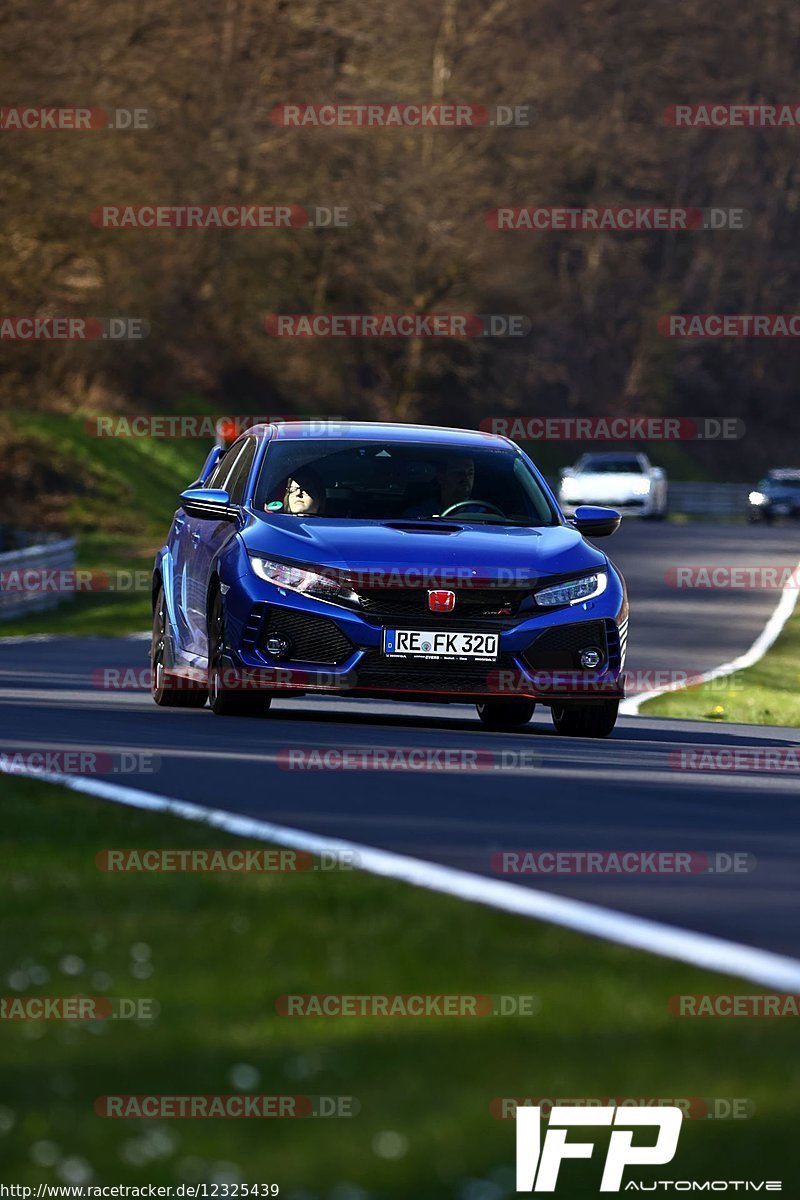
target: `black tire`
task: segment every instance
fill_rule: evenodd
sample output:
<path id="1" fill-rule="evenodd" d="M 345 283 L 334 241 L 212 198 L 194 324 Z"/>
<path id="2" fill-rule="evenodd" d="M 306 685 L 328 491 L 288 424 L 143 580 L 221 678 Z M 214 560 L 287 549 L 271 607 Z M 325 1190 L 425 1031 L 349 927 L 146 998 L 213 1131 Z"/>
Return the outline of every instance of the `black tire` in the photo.
<path id="1" fill-rule="evenodd" d="M 551 717 L 557 732 L 562 736 L 600 738 L 607 737 L 613 730 L 617 719 L 619 704 L 617 700 L 590 705 L 568 704 L 559 706 L 554 704 L 551 709 Z"/>
<path id="2" fill-rule="evenodd" d="M 213 595 L 208 618 L 208 645 L 209 653 L 208 686 L 209 705 L 214 713 L 219 716 L 262 716 L 271 704 L 271 697 L 258 692 L 254 693 L 228 689 L 224 685 L 224 656 L 226 647 L 225 642 L 224 609 L 221 593 L 217 590 Z"/>
<path id="3" fill-rule="evenodd" d="M 154 609 L 150 656 L 151 676 L 151 695 L 156 705 L 168 707 L 201 708 L 206 704 L 207 692 L 202 686 L 192 687 L 187 679 L 186 687 L 178 688 L 166 686 L 164 680 L 164 657 L 167 622 L 166 602 L 163 589 L 160 585 Z"/>
<path id="4" fill-rule="evenodd" d="M 489 729 L 497 731 L 509 731 L 521 728 L 531 720 L 535 709 L 535 702 L 526 700 L 496 700 L 492 699 L 476 703 L 477 714 L 482 724 Z"/>

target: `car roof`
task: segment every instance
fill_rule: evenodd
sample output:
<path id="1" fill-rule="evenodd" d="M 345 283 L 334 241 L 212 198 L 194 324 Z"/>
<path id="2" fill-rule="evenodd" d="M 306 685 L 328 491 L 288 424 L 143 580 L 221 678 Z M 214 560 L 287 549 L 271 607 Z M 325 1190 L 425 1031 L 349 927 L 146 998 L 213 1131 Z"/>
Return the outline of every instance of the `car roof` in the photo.
<path id="1" fill-rule="evenodd" d="M 784 478 L 788 478 L 795 479 L 800 478 L 800 468 L 772 468 L 767 473 L 768 477 L 777 479 Z"/>
<path id="2" fill-rule="evenodd" d="M 361 440 L 439 443 L 474 448 L 492 446 L 498 448 L 517 447 L 510 439 L 504 436 L 475 430 L 403 423 L 331 420 L 321 418 L 309 421 L 296 421 L 255 425 L 245 432 L 261 436 L 269 436 L 275 440 L 315 437 L 324 440 L 329 439 L 337 441 L 347 438 Z"/>

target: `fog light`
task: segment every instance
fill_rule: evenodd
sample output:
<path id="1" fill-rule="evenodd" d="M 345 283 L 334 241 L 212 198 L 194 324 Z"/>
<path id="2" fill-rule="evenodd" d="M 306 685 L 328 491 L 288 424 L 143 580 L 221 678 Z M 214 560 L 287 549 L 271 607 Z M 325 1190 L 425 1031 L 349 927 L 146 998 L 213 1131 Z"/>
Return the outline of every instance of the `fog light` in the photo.
<path id="1" fill-rule="evenodd" d="M 598 668 L 603 661 L 603 654 L 600 649 L 593 647 L 586 647 L 580 653 L 580 663 L 583 668 L 591 670 Z"/>
<path id="2" fill-rule="evenodd" d="M 278 659 L 283 659 L 289 657 L 290 648 L 290 644 L 288 640 L 276 634 L 273 634 L 268 636 L 265 642 L 265 648 L 270 657 Z"/>

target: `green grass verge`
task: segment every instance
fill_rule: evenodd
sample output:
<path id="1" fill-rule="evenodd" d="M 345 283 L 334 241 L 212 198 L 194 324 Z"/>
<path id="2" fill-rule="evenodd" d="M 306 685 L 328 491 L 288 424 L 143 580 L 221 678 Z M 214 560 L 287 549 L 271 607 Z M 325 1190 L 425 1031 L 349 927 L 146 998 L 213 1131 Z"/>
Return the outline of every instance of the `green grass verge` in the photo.
<path id="1" fill-rule="evenodd" d="M 167 1183 L 213 1180 L 276 1181 L 287 1197 L 495 1200 L 513 1193 L 514 1128 L 489 1114 L 494 1096 L 747 1097 L 756 1107 L 750 1120 L 685 1121 L 677 1156 L 671 1167 L 633 1171 L 633 1178 L 786 1178 L 796 1168 L 788 1153 L 800 1115 L 795 1029 L 790 1020 L 680 1020 L 667 1012 L 671 993 L 759 990 L 661 959 L 356 872 L 261 874 L 107 874 L 97 869 L 94 856 L 105 847 L 239 847 L 246 844 L 202 826 L 104 803 L 44 784 L 0 776 L 4 870 L 0 882 L 5 931 L 1 952 L 5 994 L 154 997 L 161 1009 L 154 1022 L 0 1022 L 0 1141 L 5 1178 L 18 1182 Z M 93 1101 L 102 1094 L 232 1093 L 245 1065 L 255 1092 L 353 1096 L 361 1105 L 357 1117 L 325 1120 L 107 1120 L 93 1114 Z M 355 993 L 486 993 L 536 996 L 535 1016 L 475 1019 L 289 1019 L 276 1015 L 275 998 L 284 993 L 341 992 Z M 592 1163 L 566 1163 L 562 1192 L 573 1200 L 597 1196 L 604 1145 L 600 1130 Z"/>
<path id="2" fill-rule="evenodd" d="M 725 723 L 742 723 L 800 727 L 800 610 L 796 610 L 775 643 L 757 664 L 733 675 L 694 687 L 663 694 L 643 704 L 640 710 L 645 715 L 706 720 L 710 719 Z"/>
<path id="3" fill-rule="evenodd" d="M 214 439 L 139 437 L 99 437 L 92 435 L 91 417 L 21 411 L 0 421 L 0 446 L 4 439 L 26 448 L 26 459 L 46 465 L 49 477 L 38 482 L 45 491 L 42 501 L 46 504 L 50 491 L 63 491 L 61 514 L 63 528 L 79 532 L 158 537 L 176 506 L 178 494 L 196 478 Z M 184 409 L 203 414 L 202 408 L 188 399 L 175 407 L 176 414 Z"/>
<path id="4" fill-rule="evenodd" d="M 214 441 L 210 439 L 92 436 L 90 417 L 20 411 L 0 419 L 0 451 L 6 442 L 33 470 L 30 487 L 35 489 L 50 525 L 78 538 L 77 567 L 110 573 L 124 585 L 129 575 L 135 576 L 136 587 L 122 586 L 122 590 L 81 592 L 52 609 L 0 624 L 0 636 L 47 633 L 93 635 L 129 634 L 150 628 L 151 618 L 149 583 L 142 587 L 141 572 L 149 576 L 155 550 L 164 540 L 181 491 L 195 479 Z M 174 405 L 174 413 L 206 415 L 209 405 L 189 397 Z"/>

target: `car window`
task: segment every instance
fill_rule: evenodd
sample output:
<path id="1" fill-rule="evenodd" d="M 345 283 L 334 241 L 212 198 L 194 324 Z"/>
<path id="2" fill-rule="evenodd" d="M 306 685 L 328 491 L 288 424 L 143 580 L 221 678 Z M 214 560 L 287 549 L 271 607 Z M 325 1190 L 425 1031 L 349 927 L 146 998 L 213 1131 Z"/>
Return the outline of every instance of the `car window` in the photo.
<path id="1" fill-rule="evenodd" d="M 230 470 L 233 460 L 231 452 L 234 447 L 228 447 L 223 453 L 205 483 L 205 488 L 220 488 L 223 486 L 222 481 Z"/>
<path id="2" fill-rule="evenodd" d="M 635 458 L 625 458 L 613 459 L 599 458 L 595 459 L 587 458 L 578 464 L 578 472 L 583 473 L 598 474 L 629 473 L 644 474 L 641 462 Z"/>
<path id="3" fill-rule="evenodd" d="M 481 523 L 537 525 L 555 525 L 559 521 L 534 473 L 514 449 L 405 441 L 307 439 L 275 442 L 266 452 L 253 504 L 257 510 L 293 516 L 364 520 L 452 519 Z"/>
<path id="4" fill-rule="evenodd" d="M 227 449 L 209 478 L 206 487 L 227 490 L 231 478 L 241 456 L 247 447 L 244 439 L 235 443 Z"/>
<path id="5" fill-rule="evenodd" d="M 232 503 L 243 504 L 246 485 L 255 456 L 257 445 L 256 438 L 246 438 L 243 449 L 236 459 L 231 471 L 224 486 L 228 492 Z"/>

